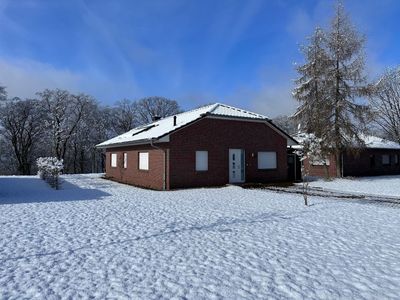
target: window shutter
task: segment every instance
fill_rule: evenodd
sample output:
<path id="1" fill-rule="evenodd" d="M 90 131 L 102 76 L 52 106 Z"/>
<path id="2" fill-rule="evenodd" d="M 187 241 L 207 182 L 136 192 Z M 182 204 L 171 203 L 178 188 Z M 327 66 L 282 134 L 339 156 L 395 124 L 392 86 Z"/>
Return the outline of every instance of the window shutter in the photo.
<path id="1" fill-rule="evenodd" d="M 208 169 L 208 151 L 196 151 L 196 171 L 207 171 Z"/>
<path id="2" fill-rule="evenodd" d="M 276 169 L 277 167 L 277 157 L 276 152 L 258 152 L 258 169 Z"/>

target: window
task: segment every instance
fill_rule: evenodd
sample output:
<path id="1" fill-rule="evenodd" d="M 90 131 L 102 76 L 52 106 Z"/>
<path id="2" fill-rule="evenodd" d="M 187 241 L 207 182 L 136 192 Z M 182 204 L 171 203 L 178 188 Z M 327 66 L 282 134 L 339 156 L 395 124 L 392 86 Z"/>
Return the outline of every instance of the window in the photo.
<path id="1" fill-rule="evenodd" d="M 276 152 L 258 152 L 258 169 L 276 169 L 277 167 L 277 156 Z"/>
<path id="2" fill-rule="evenodd" d="M 394 164 L 397 165 L 399 164 L 399 156 L 400 155 L 396 154 L 394 156 Z"/>
<path id="3" fill-rule="evenodd" d="M 316 166 L 321 166 L 325 165 L 329 166 L 330 165 L 330 161 L 329 158 L 315 157 L 312 159 L 310 159 L 310 161 L 311 165 Z"/>
<path id="4" fill-rule="evenodd" d="M 390 155 L 386 154 L 383 154 L 382 157 L 382 165 L 390 165 Z"/>
<path id="5" fill-rule="evenodd" d="M 117 167 L 117 155 L 116 153 L 112 153 L 111 156 L 111 167 Z"/>
<path id="6" fill-rule="evenodd" d="M 139 169 L 142 170 L 149 170 L 149 153 L 147 152 L 139 152 Z"/>
<path id="7" fill-rule="evenodd" d="M 126 170 L 127 166 L 127 153 L 124 153 L 123 156 L 123 166 Z"/>
<path id="8" fill-rule="evenodd" d="M 196 151 L 196 171 L 207 171 L 208 169 L 208 151 Z"/>

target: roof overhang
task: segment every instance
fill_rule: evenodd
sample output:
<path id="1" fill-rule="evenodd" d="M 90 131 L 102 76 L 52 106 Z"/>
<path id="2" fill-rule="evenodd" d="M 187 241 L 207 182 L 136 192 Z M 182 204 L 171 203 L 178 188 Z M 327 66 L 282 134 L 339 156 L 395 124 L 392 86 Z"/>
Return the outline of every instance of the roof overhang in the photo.
<path id="1" fill-rule="evenodd" d="M 104 145 L 100 144 L 96 145 L 96 148 L 100 149 L 117 148 L 129 146 L 142 145 L 144 145 L 154 143 L 162 143 L 169 142 L 169 135 L 166 135 L 161 138 L 157 139 L 157 138 L 148 139 L 136 140 L 138 141 L 125 142 L 109 144 Z"/>

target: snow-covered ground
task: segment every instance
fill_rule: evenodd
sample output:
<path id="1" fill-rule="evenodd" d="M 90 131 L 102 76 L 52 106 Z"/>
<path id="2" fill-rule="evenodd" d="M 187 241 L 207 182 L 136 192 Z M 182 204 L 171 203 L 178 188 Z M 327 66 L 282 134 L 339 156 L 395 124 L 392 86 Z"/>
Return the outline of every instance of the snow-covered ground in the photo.
<path id="1" fill-rule="evenodd" d="M 148 299 L 160 298 L 217 299 L 252 299 L 256 298 L 271 299 L 398 299 L 400 292 L 400 209 L 365 204 L 361 202 L 311 198 L 312 207 L 304 207 L 301 196 L 275 193 L 263 190 L 247 190 L 236 187 L 159 192 L 140 189 L 100 179 L 97 175 L 65 176 L 64 190 L 52 191 L 45 183 L 34 177 L 0 177 L 0 298 L 38 298 L 45 299 L 70 298 L 125 298 Z"/>
<path id="2" fill-rule="evenodd" d="M 319 187 L 330 190 L 334 190 L 342 192 L 346 192 L 362 194 L 366 194 L 384 196 L 394 196 L 400 197 L 400 176 L 378 176 L 374 177 L 361 177 L 353 178 L 335 179 L 331 181 L 320 180 L 311 182 L 309 186 L 315 187 Z"/>

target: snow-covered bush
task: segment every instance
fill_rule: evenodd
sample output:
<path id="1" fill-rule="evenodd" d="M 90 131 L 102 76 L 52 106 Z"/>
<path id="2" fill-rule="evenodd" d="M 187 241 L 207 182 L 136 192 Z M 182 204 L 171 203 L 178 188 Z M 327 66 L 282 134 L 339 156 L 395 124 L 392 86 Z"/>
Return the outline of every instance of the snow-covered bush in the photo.
<path id="1" fill-rule="evenodd" d="M 36 162 L 37 162 L 38 172 L 39 177 L 49 183 L 53 188 L 58 189 L 59 189 L 60 183 L 59 176 L 61 173 L 63 169 L 63 161 L 62 159 L 60 160 L 55 157 L 39 157 Z"/>

